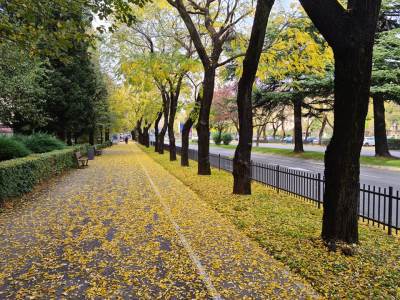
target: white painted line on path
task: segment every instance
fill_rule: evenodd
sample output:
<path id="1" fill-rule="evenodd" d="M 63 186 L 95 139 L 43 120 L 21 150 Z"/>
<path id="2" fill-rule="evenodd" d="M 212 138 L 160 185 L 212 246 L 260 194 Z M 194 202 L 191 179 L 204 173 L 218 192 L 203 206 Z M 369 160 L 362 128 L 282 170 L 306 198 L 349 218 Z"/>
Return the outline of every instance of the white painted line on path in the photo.
<path id="1" fill-rule="evenodd" d="M 167 215 L 171 224 L 172 224 L 181 242 L 188 254 L 193 263 L 196 267 L 208 291 L 212 297 L 216 300 L 221 300 L 222 298 L 214 286 L 212 282 L 210 277 L 205 270 L 204 266 L 201 264 L 200 260 L 193 250 L 190 244 L 182 232 L 182 231 L 178 224 L 174 221 L 169 208 L 164 201 L 158 188 L 155 184 L 145 168 L 141 162 L 137 160 L 143 170 L 155 193 L 163 207 L 165 212 Z"/>

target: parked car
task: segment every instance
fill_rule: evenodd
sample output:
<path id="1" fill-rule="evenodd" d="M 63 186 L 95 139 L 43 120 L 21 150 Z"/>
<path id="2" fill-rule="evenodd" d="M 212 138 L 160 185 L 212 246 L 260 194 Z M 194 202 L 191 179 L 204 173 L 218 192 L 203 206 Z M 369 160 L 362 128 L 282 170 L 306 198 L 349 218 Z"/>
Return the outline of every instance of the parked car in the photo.
<path id="1" fill-rule="evenodd" d="M 289 136 L 288 136 L 282 139 L 284 140 L 281 140 L 285 143 L 293 143 L 293 137 Z"/>
<path id="2" fill-rule="evenodd" d="M 375 146 L 375 138 L 373 137 L 365 137 L 363 143 L 364 146 Z"/>
<path id="3" fill-rule="evenodd" d="M 304 143 L 309 144 L 313 144 L 315 140 L 318 140 L 318 138 L 314 137 L 307 137 L 304 141 Z"/>

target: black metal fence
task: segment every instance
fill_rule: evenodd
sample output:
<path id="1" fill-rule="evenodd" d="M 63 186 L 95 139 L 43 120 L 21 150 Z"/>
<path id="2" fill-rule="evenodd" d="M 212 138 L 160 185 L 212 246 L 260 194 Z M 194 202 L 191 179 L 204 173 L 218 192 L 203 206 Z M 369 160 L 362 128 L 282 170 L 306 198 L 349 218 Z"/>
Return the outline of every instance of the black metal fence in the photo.
<path id="1" fill-rule="evenodd" d="M 323 198 L 325 183 L 322 173 L 313 173 L 282 167 L 278 165 L 265 164 L 252 161 L 251 166 L 251 176 L 252 180 L 256 181 L 275 188 L 278 193 L 282 191 L 297 197 L 313 202 L 320 208 L 323 202 Z M 359 218 L 370 224 L 387 229 L 389 235 L 400 232 L 400 192 L 395 190 L 391 187 L 384 188 L 364 184 L 360 187 Z M 209 154 L 210 166 L 230 172 L 233 172 L 233 159 L 228 157 L 217 154 Z M 189 149 L 189 159 L 198 161 L 198 154 L 197 150 Z M 176 146 L 177 154 L 181 154 L 181 147 Z M 169 145 L 165 144 L 165 149 L 169 150 Z"/>

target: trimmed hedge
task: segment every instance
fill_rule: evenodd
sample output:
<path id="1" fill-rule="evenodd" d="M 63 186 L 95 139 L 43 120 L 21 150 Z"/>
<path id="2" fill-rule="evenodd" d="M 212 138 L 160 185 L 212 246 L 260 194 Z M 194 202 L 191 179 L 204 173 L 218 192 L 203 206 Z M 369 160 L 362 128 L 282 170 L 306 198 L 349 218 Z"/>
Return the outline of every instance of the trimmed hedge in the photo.
<path id="1" fill-rule="evenodd" d="M 39 183 L 61 173 L 66 170 L 76 166 L 76 161 L 73 154 L 76 149 L 70 147 L 69 149 L 59 150 L 37 155 L 32 155 L 27 157 L 5 161 L 0 163 L 0 200 L 3 200 L 7 198 L 20 196 L 25 193 L 29 192 Z"/>
<path id="2" fill-rule="evenodd" d="M 70 147 L 66 149 L 49 152 L 41 154 L 35 154 L 27 157 L 9 160 L 0 162 L 0 201 L 13 197 L 17 197 L 33 190 L 36 185 L 57 175 L 69 169 L 77 167 L 76 159 L 73 152 L 79 151 L 86 156 L 88 145 L 84 144 L 76 147 Z M 111 146 L 109 142 L 101 144 L 95 146 L 100 149 Z"/>
<path id="3" fill-rule="evenodd" d="M 394 150 L 400 150 L 400 139 L 388 139 L 388 143 L 389 149 Z"/>

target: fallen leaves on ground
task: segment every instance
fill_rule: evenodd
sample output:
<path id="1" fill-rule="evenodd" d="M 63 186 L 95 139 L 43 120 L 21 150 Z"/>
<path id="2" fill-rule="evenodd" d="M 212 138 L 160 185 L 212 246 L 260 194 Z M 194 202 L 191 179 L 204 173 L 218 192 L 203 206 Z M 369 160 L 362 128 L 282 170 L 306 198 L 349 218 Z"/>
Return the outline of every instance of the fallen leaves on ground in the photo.
<path id="1" fill-rule="evenodd" d="M 277 194 L 275 190 L 256 183 L 252 185 L 253 194 L 249 196 L 237 196 L 232 194 L 232 188 L 233 180 L 232 175 L 226 172 L 214 170 L 212 176 L 197 176 L 197 163 L 190 161 L 191 166 L 187 168 L 180 167 L 179 162 L 169 162 L 168 154 L 162 155 L 155 154 L 153 149 L 143 149 L 158 163 L 198 194 L 203 201 L 226 217 L 248 236 L 259 243 L 270 254 L 308 281 L 316 290 L 327 298 L 382 299 L 400 299 L 400 247 L 399 238 L 387 236 L 381 229 L 360 224 L 360 244 L 357 248 L 357 255 L 351 257 L 328 251 L 319 238 L 321 226 L 322 211 L 312 204 L 282 193 Z"/>

